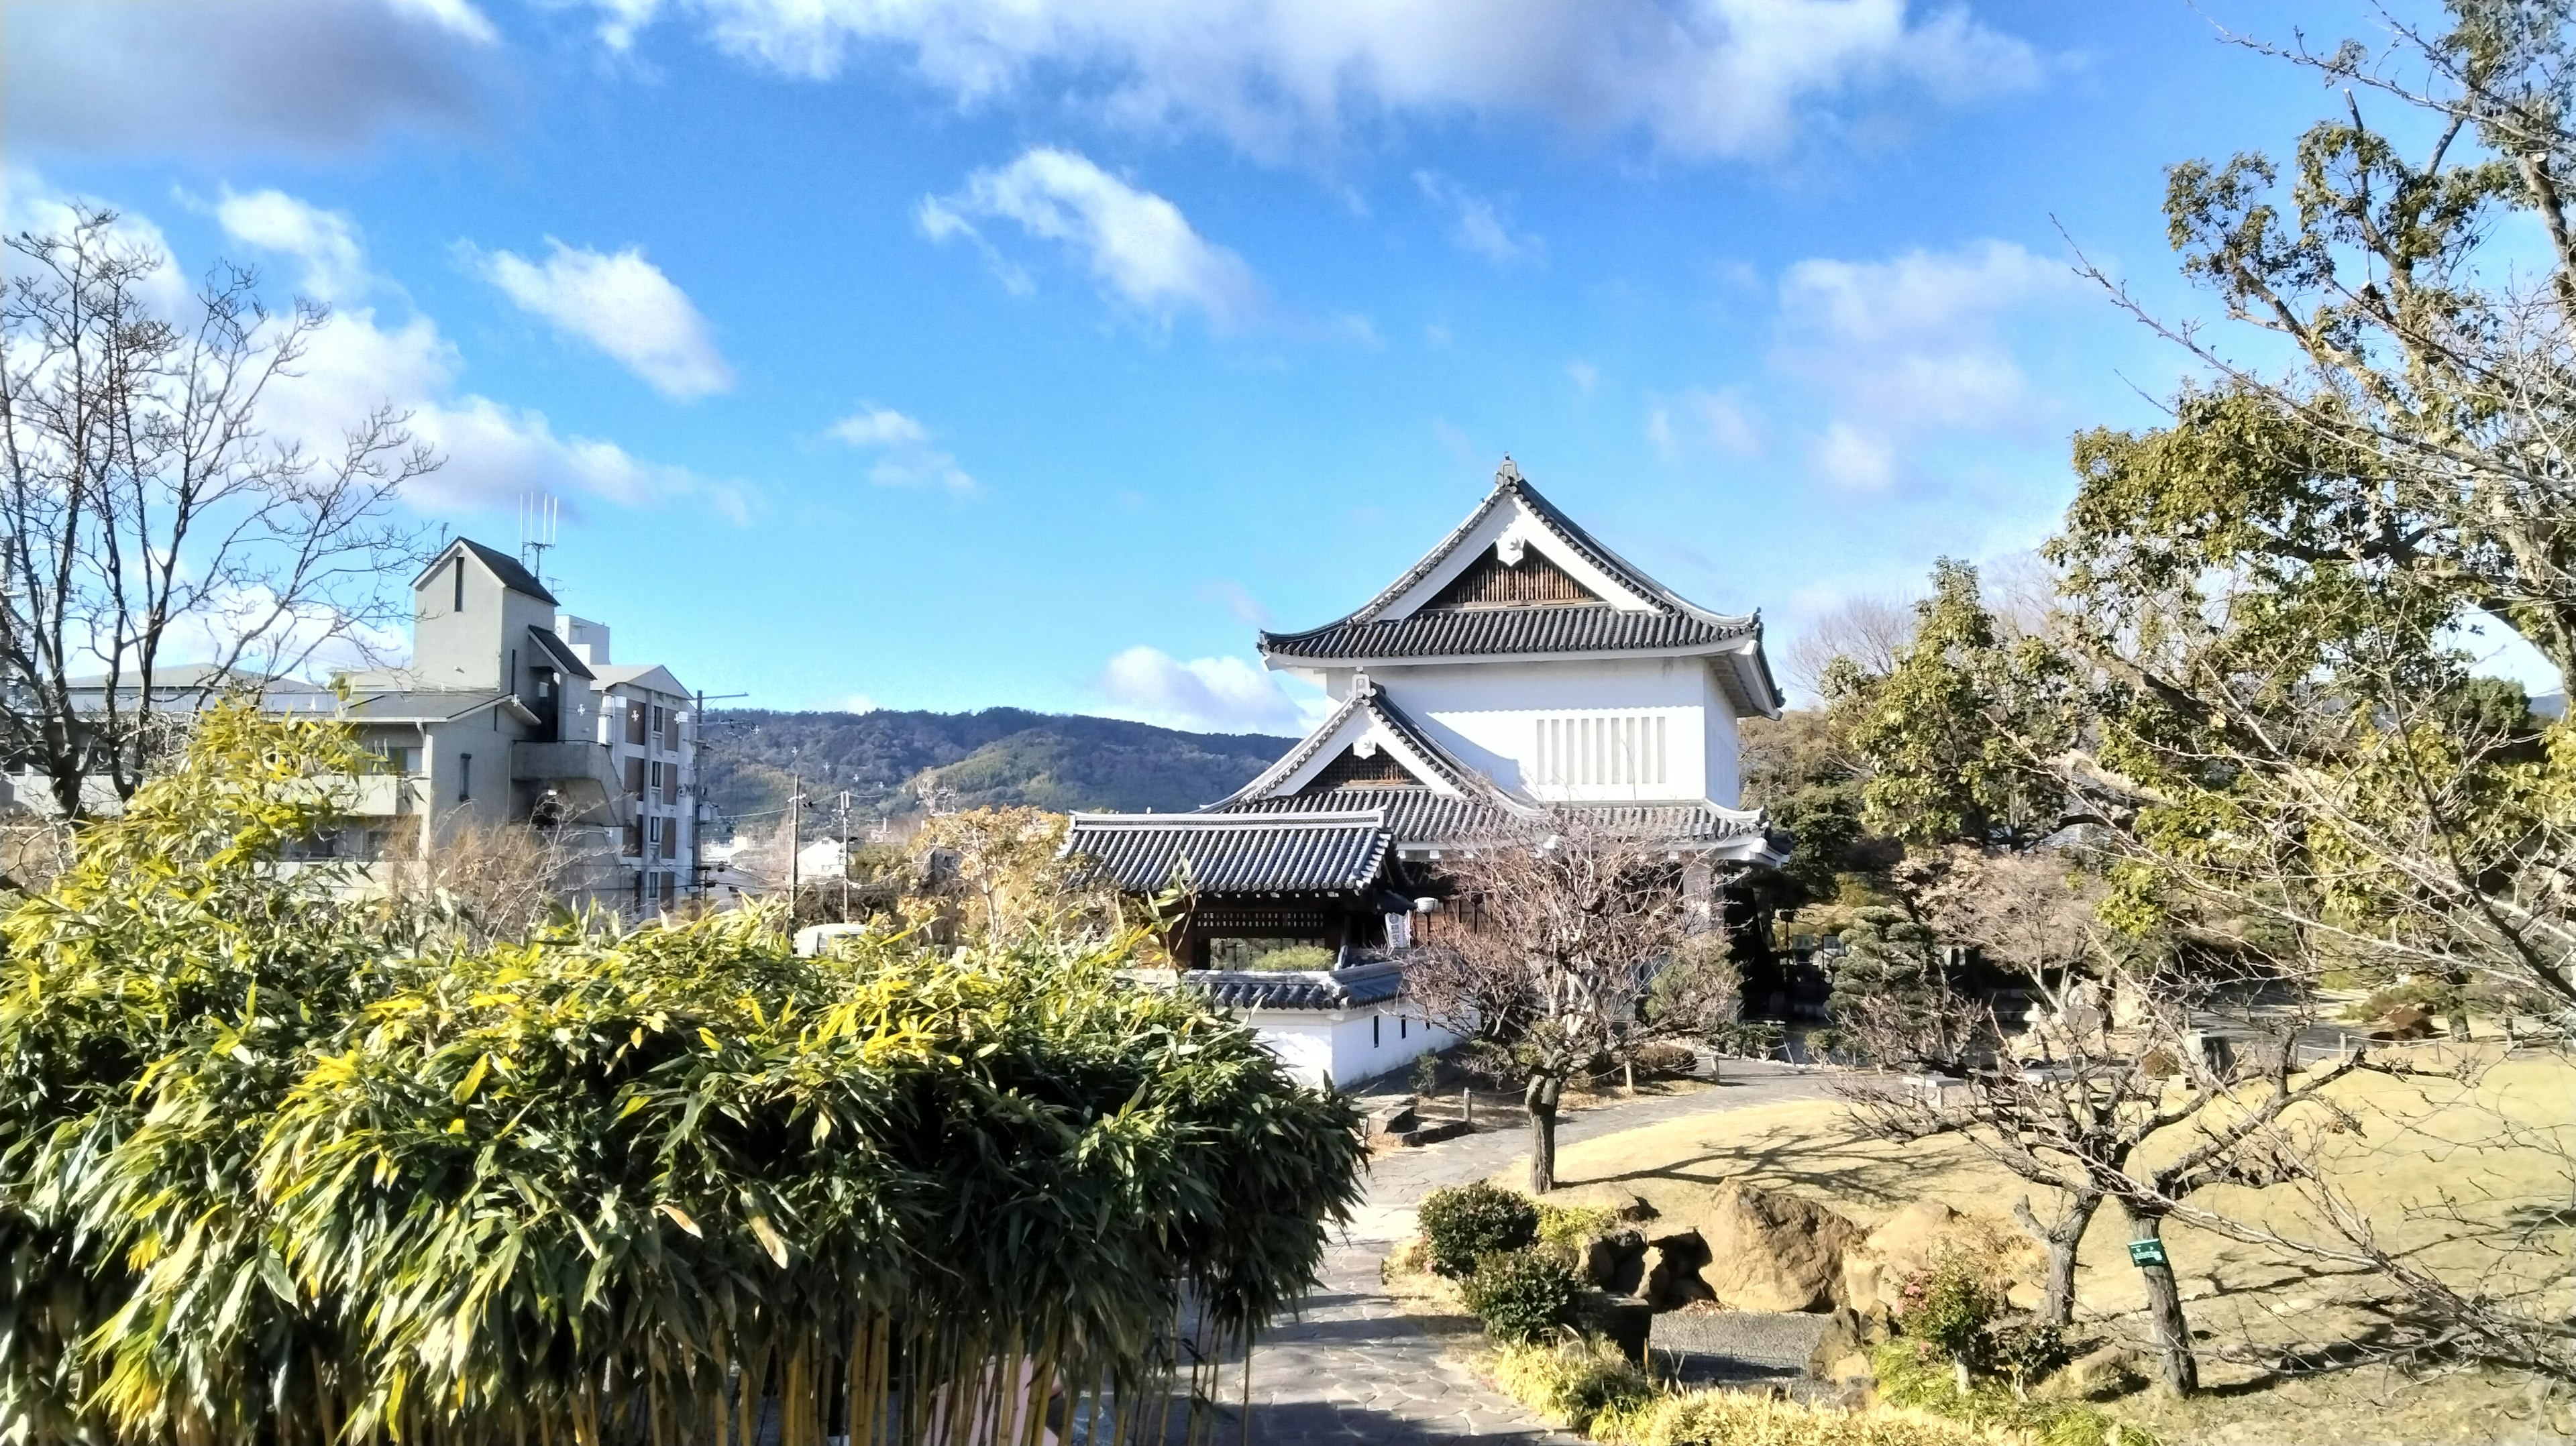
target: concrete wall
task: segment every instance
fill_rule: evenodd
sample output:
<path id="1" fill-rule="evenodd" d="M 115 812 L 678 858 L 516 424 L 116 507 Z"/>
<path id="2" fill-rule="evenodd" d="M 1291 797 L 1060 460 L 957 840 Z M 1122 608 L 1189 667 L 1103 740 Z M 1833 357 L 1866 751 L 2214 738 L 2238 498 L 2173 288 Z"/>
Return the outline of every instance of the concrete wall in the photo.
<path id="1" fill-rule="evenodd" d="M 1504 787 L 1543 799 L 1598 802 L 1702 800 L 1732 806 L 1738 797 L 1738 737 L 1734 715 L 1719 685 L 1710 660 L 1690 658 L 1503 663 L 1379 668 L 1369 674 L 1396 703 L 1464 763 Z M 1661 781 L 1559 782 L 1540 774 L 1542 723 L 1639 719 L 1661 728 Z M 1347 696 L 1349 673 L 1334 678 L 1337 692 Z"/>
<path id="2" fill-rule="evenodd" d="M 1402 1069 L 1423 1053 L 1447 1048 L 1459 1042 L 1455 1036 L 1424 1021 L 1406 1001 L 1399 1000 L 1343 1011 L 1297 1010 L 1291 1009 L 1242 1011 L 1242 1016 L 1295 1076 L 1310 1084 L 1320 1084 L 1327 1074 L 1336 1087 L 1348 1087 Z"/>
<path id="3" fill-rule="evenodd" d="M 414 646 L 410 669 L 421 688 L 524 688 L 527 667 L 527 627 L 552 627 L 556 614 L 553 604 L 507 589 L 493 572 L 464 549 L 458 549 L 433 568 L 415 591 Z M 456 608 L 456 572 L 461 565 L 464 574 L 463 609 Z M 505 677 L 513 650 L 519 652 L 519 676 Z"/>

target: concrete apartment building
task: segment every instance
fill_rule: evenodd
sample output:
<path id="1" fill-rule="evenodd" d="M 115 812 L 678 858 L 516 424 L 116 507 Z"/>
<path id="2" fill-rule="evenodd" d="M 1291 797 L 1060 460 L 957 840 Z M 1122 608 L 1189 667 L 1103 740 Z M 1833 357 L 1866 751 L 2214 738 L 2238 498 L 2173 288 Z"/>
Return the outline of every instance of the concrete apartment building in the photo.
<path id="1" fill-rule="evenodd" d="M 441 552 L 414 581 L 414 650 L 408 666 L 344 675 L 349 715 L 363 742 L 388 759 L 387 775 L 360 780 L 360 805 L 345 849 L 371 862 L 394 854 L 433 853 L 467 830 L 523 825 L 538 829 L 568 857 L 568 895 L 629 912 L 647 912 L 676 901 L 692 884 L 696 803 L 696 716 L 689 691 L 665 666 L 613 661 L 608 626 L 562 612 L 555 596 L 515 558 L 461 538 Z"/>
<path id="2" fill-rule="evenodd" d="M 519 560 L 475 541 L 451 542 L 413 581 L 413 656 L 406 666 L 340 675 L 347 702 L 330 687 L 289 679 L 272 679 L 261 688 L 262 705 L 274 711 L 340 716 L 353 724 L 362 743 L 385 759 L 385 770 L 350 780 L 351 818 L 336 836 L 314 841 L 304 855 L 363 863 L 380 879 L 407 859 L 434 857 L 474 830 L 533 828 L 558 860 L 561 892 L 574 906 L 595 903 L 634 917 L 668 906 L 692 889 L 695 840 L 697 717 L 689 690 L 663 665 L 614 662 L 608 626 L 562 612 L 555 596 Z M 154 689 L 163 708 L 188 710 L 224 684 L 200 668 L 165 669 Z M 41 806 L 46 791 L 32 779 L 19 778 L 11 792 L 20 806 Z"/>

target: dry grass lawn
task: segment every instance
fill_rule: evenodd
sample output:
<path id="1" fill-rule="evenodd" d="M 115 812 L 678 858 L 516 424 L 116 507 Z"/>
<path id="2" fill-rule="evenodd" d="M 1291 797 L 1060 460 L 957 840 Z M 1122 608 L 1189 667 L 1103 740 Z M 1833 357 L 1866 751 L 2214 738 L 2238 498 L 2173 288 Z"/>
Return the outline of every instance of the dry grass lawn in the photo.
<path id="1" fill-rule="evenodd" d="M 2323 1348 L 2370 1329 L 2371 1316 L 2354 1306 L 2380 1292 L 2377 1282 L 2177 1223 L 2165 1232 L 2201 1349 L 2205 1394 L 2187 1402 L 2135 1395 L 2118 1412 L 2176 1442 L 2486 1442 L 2569 1439 L 2571 1404 L 2538 1398 L 2529 1382 L 2486 1371 L 2407 1373 L 2375 1365 L 2317 1373 L 2280 1370 L 2285 1351 Z M 2576 1242 L 2576 1187 L 2567 1165 L 2576 1155 L 2576 1070 L 2559 1061 L 2518 1058 L 2495 1063 L 2475 1085 L 2355 1076 L 2342 1098 L 2365 1123 L 2362 1131 L 2325 1136 L 2341 1186 L 2369 1213 L 2383 1240 L 2416 1248 L 2451 1272 L 2482 1272 L 2493 1288 L 2553 1277 Z M 1865 1226 L 1925 1196 L 2000 1219 L 2026 1194 L 2044 1215 L 2054 1202 L 1952 1138 L 1899 1146 L 1868 1138 L 1840 1102 L 1806 1101 L 1743 1109 L 1647 1127 L 1562 1148 L 1558 1171 L 1566 1185 L 1611 1184 L 1636 1193 L 1668 1215 L 1731 1178 L 1801 1193 L 1825 1202 Z M 2079 1280 L 2080 1328 L 2144 1347 L 2143 1295 L 2115 1209 L 2105 1208 L 2085 1240 Z M 2200 1198 L 2213 1211 L 2313 1234 L 2313 1223 L 2292 1191 L 2215 1190 Z M 2476 1219 L 2519 1232 L 2513 1250 L 2502 1253 L 2424 1215 L 2445 1200 L 2465 1203 Z M 1521 1177 L 1519 1167 L 1495 1177 L 1507 1185 Z"/>

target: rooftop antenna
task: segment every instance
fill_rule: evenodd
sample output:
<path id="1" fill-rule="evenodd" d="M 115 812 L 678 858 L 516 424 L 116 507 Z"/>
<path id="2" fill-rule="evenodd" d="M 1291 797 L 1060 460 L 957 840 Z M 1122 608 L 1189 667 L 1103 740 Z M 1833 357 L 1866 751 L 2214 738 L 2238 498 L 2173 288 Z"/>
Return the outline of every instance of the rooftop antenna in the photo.
<path id="1" fill-rule="evenodd" d="M 559 499 L 550 494 L 523 494 L 520 500 L 520 560 L 543 585 L 543 555 L 557 544 L 560 510 Z"/>

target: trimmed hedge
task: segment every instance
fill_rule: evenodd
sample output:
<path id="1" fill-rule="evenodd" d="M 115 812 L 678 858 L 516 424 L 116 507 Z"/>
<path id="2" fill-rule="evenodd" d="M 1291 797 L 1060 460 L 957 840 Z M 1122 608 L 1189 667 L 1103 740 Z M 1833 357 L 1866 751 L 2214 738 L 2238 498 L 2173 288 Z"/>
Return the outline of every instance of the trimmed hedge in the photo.
<path id="1" fill-rule="evenodd" d="M 1538 1240 L 1539 1216 L 1536 1207 L 1520 1194 L 1483 1182 L 1431 1191 L 1417 1211 L 1420 1228 L 1429 1249 L 1432 1270 L 1450 1279 L 1464 1279 L 1476 1270 L 1481 1257 L 1524 1248 Z"/>

